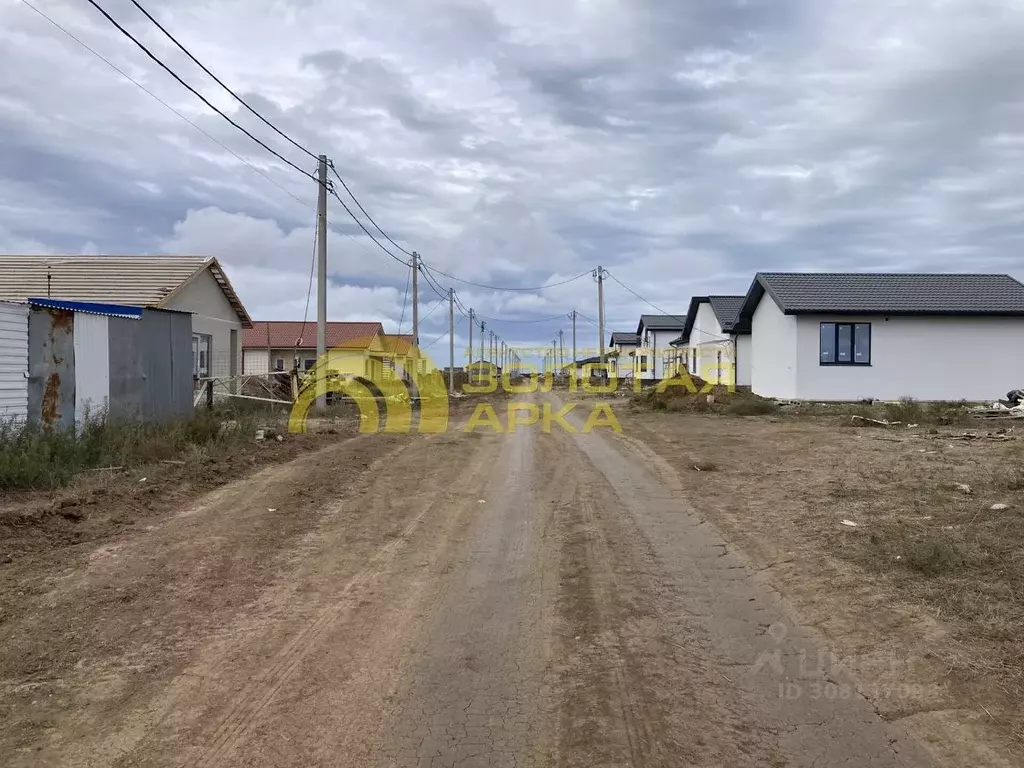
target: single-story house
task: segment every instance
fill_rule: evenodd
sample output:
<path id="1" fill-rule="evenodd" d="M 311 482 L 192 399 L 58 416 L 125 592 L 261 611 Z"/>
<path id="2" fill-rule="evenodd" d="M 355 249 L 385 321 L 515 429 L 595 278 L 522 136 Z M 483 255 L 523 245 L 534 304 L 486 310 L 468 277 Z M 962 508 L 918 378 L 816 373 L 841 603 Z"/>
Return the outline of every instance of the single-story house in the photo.
<path id="1" fill-rule="evenodd" d="M 678 370 L 683 369 L 711 383 L 744 386 L 750 386 L 750 334 L 736 330 L 745 296 L 714 295 L 693 297 L 689 306 L 683 331 L 679 338 L 673 340 L 672 345 L 677 351 L 675 362 Z"/>
<path id="2" fill-rule="evenodd" d="M 686 315 L 641 315 L 636 334 L 639 340 L 639 347 L 634 354 L 639 358 L 636 369 L 643 380 L 656 381 L 671 376 L 674 353 L 671 342 L 679 337 L 686 323 Z"/>
<path id="3" fill-rule="evenodd" d="M 1024 383 L 1024 285 L 1006 274 L 886 274 L 758 273 L 741 307 L 738 327 L 751 335 L 751 383 L 754 393 L 770 397 L 820 401 L 849 401 L 870 398 L 892 401 L 906 396 L 925 401 L 989 401 Z"/>
<path id="4" fill-rule="evenodd" d="M 612 332 L 609 343 L 612 354 L 616 355 L 617 369 L 616 374 L 619 379 L 632 378 L 637 374 L 640 363 L 636 352 L 639 347 L 639 337 L 636 333 Z"/>
<path id="5" fill-rule="evenodd" d="M 0 255 L 0 300 L 23 301 L 37 297 L 188 312 L 191 316 L 193 375 L 201 378 L 235 376 L 241 371 L 241 331 L 251 326 L 251 319 L 217 259 L 212 257 L 99 255 L 93 256 L 46 256 Z"/>
<path id="6" fill-rule="evenodd" d="M 193 409 L 193 383 L 191 349 L 192 327 L 189 312 L 32 297 L 26 302 L 0 302 L 0 419 L 25 420 L 48 427 L 72 427 L 99 415 L 157 420 L 189 415 Z"/>
<path id="7" fill-rule="evenodd" d="M 303 371 L 313 368 L 317 361 L 317 325 L 315 321 L 255 321 L 243 336 L 243 374 L 248 375 L 259 375 L 274 371 L 290 371 L 294 366 Z M 398 342 L 386 342 L 382 324 L 378 322 L 340 322 L 332 321 L 327 323 L 326 340 L 330 370 L 375 381 L 384 379 L 386 345 L 398 349 Z"/>

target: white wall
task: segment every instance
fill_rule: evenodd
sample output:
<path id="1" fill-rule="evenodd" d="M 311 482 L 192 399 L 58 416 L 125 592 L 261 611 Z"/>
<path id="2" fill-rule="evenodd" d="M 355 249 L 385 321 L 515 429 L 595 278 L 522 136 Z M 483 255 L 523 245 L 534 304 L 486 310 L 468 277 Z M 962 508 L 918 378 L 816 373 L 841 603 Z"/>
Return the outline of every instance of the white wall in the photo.
<path id="1" fill-rule="evenodd" d="M 752 338 L 750 334 L 732 335 L 736 357 L 736 385 L 750 387 L 751 385 L 751 374 Z"/>
<path id="2" fill-rule="evenodd" d="M 694 367 L 691 352 L 690 372 L 701 377 L 705 380 L 714 383 L 728 384 L 734 380 L 731 368 L 734 363 L 735 349 L 732 340 L 723 332 L 719 322 L 709 302 L 699 302 L 689 340 L 689 346 L 697 351 L 697 363 Z"/>
<path id="3" fill-rule="evenodd" d="M 793 399 L 797 398 L 797 376 L 798 370 L 797 347 L 797 317 L 784 315 L 769 295 L 765 294 L 759 302 L 752 319 L 750 367 L 750 378 L 752 391 L 760 396 Z M 811 360 L 817 363 L 817 356 Z"/>
<path id="4" fill-rule="evenodd" d="M 75 422 L 80 425 L 85 422 L 87 415 L 90 420 L 103 415 L 109 403 L 110 376 L 108 317 L 80 312 L 74 312 L 73 329 L 75 394 Z"/>
<path id="5" fill-rule="evenodd" d="M 1024 385 L 1024 318 L 992 318 L 849 316 L 807 316 L 797 317 L 797 356 L 798 371 L 796 398 L 812 400 L 854 400 L 868 398 L 891 400 L 908 397 L 926 401 L 949 400 L 991 401 L 1005 396 L 1006 392 Z M 819 365 L 820 322 L 871 322 L 871 366 Z"/>
<path id="6" fill-rule="evenodd" d="M 27 418 L 28 364 L 28 306 L 14 303 L 0 303 L 0 420 L 13 419 L 23 420 Z"/>
<path id="7" fill-rule="evenodd" d="M 207 268 L 166 305 L 167 309 L 192 312 L 192 328 L 194 333 L 211 335 L 210 372 L 212 376 L 227 376 L 242 370 L 242 358 L 240 346 L 241 322 L 217 281 Z M 232 329 L 235 333 L 235 349 L 232 350 Z"/>
<path id="8" fill-rule="evenodd" d="M 618 378 L 622 379 L 634 376 L 634 365 L 636 365 L 636 358 L 630 354 L 635 353 L 637 349 L 636 345 L 617 345 L 619 355 L 617 361 L 617 374 Z"/>
<path id="9" fill-rule="evenodd" d="M 268 350 L 264 349 L 245 349 L 243 352 L 243 375 L 257 375 L 266 374 L 270 369 L 270 364 Z"/>

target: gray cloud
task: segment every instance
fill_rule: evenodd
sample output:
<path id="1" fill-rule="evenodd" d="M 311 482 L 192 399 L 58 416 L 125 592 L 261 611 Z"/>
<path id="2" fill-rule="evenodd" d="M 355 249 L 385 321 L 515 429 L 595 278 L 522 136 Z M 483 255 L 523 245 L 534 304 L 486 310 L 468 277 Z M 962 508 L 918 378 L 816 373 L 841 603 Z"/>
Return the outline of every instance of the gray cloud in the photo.
<path id="1" fill-rule="evenodd" d="M 326 152 L 379 223 L 438 268 L 484 284 L 537 285 L 601 265 L 668 312 L 683 311 L 692 293 L 742 292 L 757 269 L 998 270 L 1023 276 L 1024 195 L 1017 190 L 1024 166 L 1024 87 L 1020 82 L 1024 12 L 1010 0 L 892 3 L 796 0 L 606 0 L 602 2 L 513 0 L 355 1 L 341 15 L 326 0 L 252 1 L 242 14 L 232 3 L 179 0 L 154 4 L 152 10 L 210 67 L 277 125 L 315 152 Z M 254 315 L 280 317 L 302 313 L 307 285 L 316 187 L 209 112 L 80 2 L 53 0 L 40 7 L 215 139 L 201 134 L 17 2 L 0 7 L 0 247 L 8 251 L 205 251 L 222 257 Z M 380 316 L 398 327 L 407 275 L 332 203 L 332 297 L 346 316 Z M 303 169 L 315 163 L 242 110 L 123 0 L 110 0 L 109 9 L 207 97 Z M 521 320 L 563 314 L 575 306 L 595 318 L 593 282 L 588 278 L 538 294 L 503 294 L 461 285 L 462 298 L 483 314 Z M 648 307 L 612 282 L 607 291 L 609 325 L 628 330 Z M 545 340 L 567 322 L 496 325 L 507 338 Z M 446 312 L 430 314 L 423 333 L 443 333 Z M 236 153 L 303 202 L 291 198 L 232 154 Z"/>

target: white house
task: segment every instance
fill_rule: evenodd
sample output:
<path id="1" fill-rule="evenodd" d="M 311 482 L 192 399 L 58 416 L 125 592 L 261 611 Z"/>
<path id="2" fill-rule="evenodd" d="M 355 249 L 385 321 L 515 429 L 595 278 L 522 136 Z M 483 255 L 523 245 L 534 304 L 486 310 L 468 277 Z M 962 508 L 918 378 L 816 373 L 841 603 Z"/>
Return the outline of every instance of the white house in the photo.
<path id="1" fill-rule="evenodd" d="M 193 374 L 199 376 L 234 376 L 241 372 L 241 330 L 251 326 L 251 319 L 217 259 L 209 257 L 148 256 L 40 256 L 0 255 L 0 300 L 22 301 L 39 297 L 180 311 L 191 314 Z"/>
<path id="2" fill-rule="evenodd" d="M 971 274 L 852 274 L 760 273 L 754 279 L 741 308 L 738 327 L 751 331 L 751 382 L 754 393 L 770 397 L 822 401 L 849 401 L 870 398 L 892 401 L 906 396 L 925 401 L 989 401 L 1024 384 L 1024 285 L 1007 275 Z"/>
<path id="3" fill-rule="evenodd" d="M 676 360 L 678 367 L 709 382 L 720 384 L 750 385 L 750 336 L 748 331 L 737 331 L 739 316 L 745 296 L 718 295 L 693 297 L 690 303 L 683 332 L 672 344 L 678 351 Z"/>
<path id="4" fill-rule="evenodd" d="M 686 323 L 686 315 L 642 315 L 637 330 L 639 346 L 635 353 L 638 359 L 636 370 L 638 375 L 644 380 L 655 381 L 671 376 L 674 351 L 670 343 L 679 337 Z"/>
<path id="5" fill-rule="evenodd" d="M 632 379 L 636 374 L 638 363 L 636 353 L 639 346 L 639 338 L 636 333 L 612 332 L 609 343 L 610 350 L 615 355 L 616 367 L 616 374 L 618 379 Z"/>

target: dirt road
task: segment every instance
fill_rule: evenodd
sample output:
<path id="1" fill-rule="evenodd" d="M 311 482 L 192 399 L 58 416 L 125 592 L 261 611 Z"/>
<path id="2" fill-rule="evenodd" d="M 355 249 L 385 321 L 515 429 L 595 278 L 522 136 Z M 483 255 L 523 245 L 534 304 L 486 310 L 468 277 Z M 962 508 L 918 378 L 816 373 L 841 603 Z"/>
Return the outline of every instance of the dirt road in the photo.
<path id="1" fill-rule="evenodd" d="M 0 694 L 7 726 L 0 737 L 0 763 L 9 766 L 151 766 L 930 766 L 915 742 L 881 718 L 834 666 L 812 631 L 792 620 L 783 602 L 699 514 L 699 500 L 686 499 L 670 466 L 630 435 L 543 433 L 538 426 L 506 434 L 362 436 L 230 485 L 142 531 L 133 531 L 55 576 L 0 628 L 0 648 L 42 632 L 53 647 L 40 671 L 19 678 L 13 650 L 0 655 Z"/>

